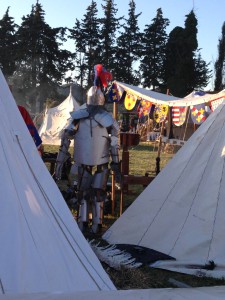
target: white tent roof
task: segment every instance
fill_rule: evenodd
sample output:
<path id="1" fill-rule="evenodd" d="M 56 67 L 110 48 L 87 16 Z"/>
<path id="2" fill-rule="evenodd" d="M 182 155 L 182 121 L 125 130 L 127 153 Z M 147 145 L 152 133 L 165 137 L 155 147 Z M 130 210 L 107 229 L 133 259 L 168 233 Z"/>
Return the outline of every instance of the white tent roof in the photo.
<path id="1" fill-rule="evenodd" d="M 0 175 L 0 267 L 0 294 L 39 293 L 70 293 L 80 291 L 114 290 L 115 288 L 96 256 L 80 231 L 58 188 L 37 151 L 35 145 L 25 124 L 0 70 L 0 82 L 1 86 L 0 101 L 0 164 L 1 168 Z"/>
<path id="2" fill-rule="evenodd" d="M 136 95 L 136 96 L 155 103 L 160 104 L 167 104 L 167 101 L 179 100 L 180 98 L 157 92 L 149 90 L 149 89 L 139 87 L 116 81 L 115 80 L 116 85 L 121 87 L 126 91 L 129 93 Z"/>
<path id="3" fill-rule="evenodd" d="M 62 294 L 59 293 L 55 294 L 38 294 L 6 295 L 0 295 L 0 300 L 69 300 L 73 299 L 80 300 L 91 300 L 89 299 L 98 300 L 152 300 L 150 299 L 159 300 L 170 300 L 168 299 L 177 300 L 224 300 L 225 290 L 225 286 L 217 286 L 213 287 L 186 288 L 169 288 L 136 290 L 129 290 L 107 291 L 93 291 L 81 292 Z"/>
<path id="4" fill-rule="evenodd" d="M 79 109 L 79 105 L 72 95 L 71 91 L 70 89 L 70 93 L 68 97 L 59 105 L 55 107 L 48 109 L 44 117 L 44 119 L 42 125 L 41 125 L 39 130 L 39 134 L 42 140 L 43 144 L 58 145 L 62 144 L 61 143 L 61 135 L 63 131 L 69 124 L 69 120 L 71 117 L 70 113 L 75 110 Z"/>
<path id="5" fill-rule="evenodd" d="M 185 273 L 206 275 L 216 277 L 225 277 L 225 239 L 224 235 L 225 227 L 225 114 L 225 104 L 223 103 L 216 109 L 191 137 L 159 174 L 102 237 L 112 244 L 117 243 L 139 245 L 156 250 L 176 258 L 176 261 L 162 261 L 153 265 L 158 267 Z M 203 268 L 209 261 L 214 261 L 216 265 L 215 269 L 210 271 Z"/>
<path id="6" fill-rule="evenodd" d="M 165 104 L 169 106 L 189 106 L 196 105 L 202 103 L 206 103 L 210 101 L 217 100 L 224 98 L 225 98 L 225 90 L 222 91 L 216 94 L 204 94 L 206 95 L 196 97 L 196 96 L 191 94 L 182 99 L 177 97 L 171 96 L 164 94 L 156 92 L 143 88 L 137 87 L 139 86 L 134 86 L 127 84 L 121 82 L 115 81 L 115 83 L 129 93 L 141 98 L 142 99 L 147 100 L 156 104 Z"/>

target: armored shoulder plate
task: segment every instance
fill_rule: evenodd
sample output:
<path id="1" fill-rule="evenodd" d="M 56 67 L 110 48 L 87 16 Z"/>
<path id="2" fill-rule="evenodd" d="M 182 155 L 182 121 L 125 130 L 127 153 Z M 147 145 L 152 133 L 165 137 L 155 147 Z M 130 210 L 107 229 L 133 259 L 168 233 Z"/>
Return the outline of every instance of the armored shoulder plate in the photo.
<path id="1" fill-rule="evenodd" d="M 72 112 L 70 114 L 73 120 L 86 118 L 90 115 L 89 114 L 87 110 L 86 105 L 82 105 L 84 106 L 81 106 L 79 110 Z"/>
<path id="2" fill-rule="evenodd" d="M 114 121 L 114 120 L 111 114 L 106 111 L 103 111 L 100 113 L 95 114 L 94 118 L 96 122 L 97 122 L 102 126 L 107 128 L 108 127 L 112 126 L 112 125 Z"/>

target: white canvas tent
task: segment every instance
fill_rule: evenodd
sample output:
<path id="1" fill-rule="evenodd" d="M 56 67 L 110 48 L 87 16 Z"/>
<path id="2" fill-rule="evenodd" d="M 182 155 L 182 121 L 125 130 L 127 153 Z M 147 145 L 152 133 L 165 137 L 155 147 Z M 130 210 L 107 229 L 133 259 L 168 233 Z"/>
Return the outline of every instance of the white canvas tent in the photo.
<path id="1" fill-rule="evenodd" d="M 176 97 L 161 93 L 156 92 L 145 88 L 143 88 L 136 86 L 131 85 L 121 82 L 115 81 L 116 85 L 120 87 L 125 90 L 125 91 L 142 99 L 147 100 L 151 102 L 153 102 L 157 104 L 167 104 L 168 101 L 176 101 L 182 99 L 177 97 Z"/>
<path id="2" fill-rule="evenodd" d="M 132 244 L 147 247 L 174 257 L 176 261 L 171 260 L 157 262 L 152 266 L 190 274 L 211 276 L 220 278 L 225 277 L 225 202 L 225 104 L 223 103 L 217 108 L 199 128 L 166 166 L 113 225 L 106 232 L 102 237 L 111 244 Z M 204 268 L 212 260 L 216 267 L 211 270 Z"/>
<path id="3" fill-rule="evenodd" d="M 0 242 L 0 294 L 43 293 L 70 293 L 80 291 L 114 290 L 115 288 L 96 256 L 80 231 L 58 188 L 38 153 L 30 134 L 22 118 L 6 82 L 0 70 L 0 83 L 1 87 L 0 100 L 0 169 Z"/>
<path id="4" fill-rule="evenodd" d="M 213 287 L 186 288 L 164 288 L 159 289 L 153 288 L 154 289 L 134 290 L 128 290 L 106 291 L 91 291 L 71 293 L 59 294 L 61 293 L 49 294 L 33 294 L 11 295 L 0 295 L 0 300 L 69 300 L 73 299 L 78 300 L 91 300 L 89 299 L 98 300 L 162 300 L 224 300 L 225 290 L 225 286 L 217 286 Z"/>
<path id="5" fill-rule="evenodd" d="M 0 158 L 1 162 L 0 183 L 0 241 L 0 300 L 57 300 L 66 299 L 87 300 L 91 299 L 98 300 L 106 299 L 110 300 L 163 299 L 191 299 L 206 300 L 215 298 L 219 300 L 224 298 L 225 287 L 216 287 L 181 289 L 156 289 L 117 291 L 87 242 L 79 230 L 56 185 L 38 154 L 35 146 L 27 128 L 19 112 L 5 80 L 0 70 L 0 82 L 1 86 L 0 101 L 1 105 L 0 116 L 1 129 L 0 134 Z"/>
<path id="6" fill-rule="evenodd" d="M 48 109 L 44 117 L 42 124 L 39 129 L 39 134 L 42 140 L 43 144 L 56 145 L 60 145 L 61 143 L 61 135 L 64 129 L 69 125 L 70 113 L 78 109 L 79 105 L 72 95 L 71 89 L 68 97 L 59 105 L 55 107 Z"/>

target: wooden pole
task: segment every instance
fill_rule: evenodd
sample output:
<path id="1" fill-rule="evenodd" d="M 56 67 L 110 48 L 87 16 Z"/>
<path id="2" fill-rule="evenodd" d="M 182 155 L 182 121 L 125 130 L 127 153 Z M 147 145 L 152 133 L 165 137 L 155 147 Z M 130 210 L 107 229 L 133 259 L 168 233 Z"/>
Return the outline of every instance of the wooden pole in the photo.
<path id="1" fill-rule="evenodd" d="M 111 189 L 112 196 L 111 194 L 112 200 L 112 216 L 114 216 L 115 212 L 115 175 L 113 171 L 112 174 L 112 191 Z M 113 118 L 117 120 L 118 111 L 118 107 L 116 102 L 114 102 L 113 105 Z"/>
<path id="2" fill-rule="evenodd" d="M 157 155 L 156 162 L 156 174 L 157 176 L 160 171 L 160 157 L 162 145 L 162 137 L 164 129 L 165 124 L 164 120 L 161 125 L 161 129 L 160 133 L 159 142 Z M 167 96 L 169 93 L 169 89 L 167 89 Z"/>

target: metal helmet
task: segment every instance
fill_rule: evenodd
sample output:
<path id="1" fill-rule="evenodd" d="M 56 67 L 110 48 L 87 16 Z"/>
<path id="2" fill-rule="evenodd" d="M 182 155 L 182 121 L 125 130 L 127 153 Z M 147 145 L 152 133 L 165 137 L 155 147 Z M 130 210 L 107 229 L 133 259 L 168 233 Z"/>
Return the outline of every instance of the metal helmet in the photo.
<path id="1" fill-rule="evenodd" d="M 93 86 L 88 90 L 87 95 L 87 105 L 104 105 L 105 101 L 105 99 L 104 95 L 101 90 L 102 89 L 100 89 L 95 86 Z"/>

